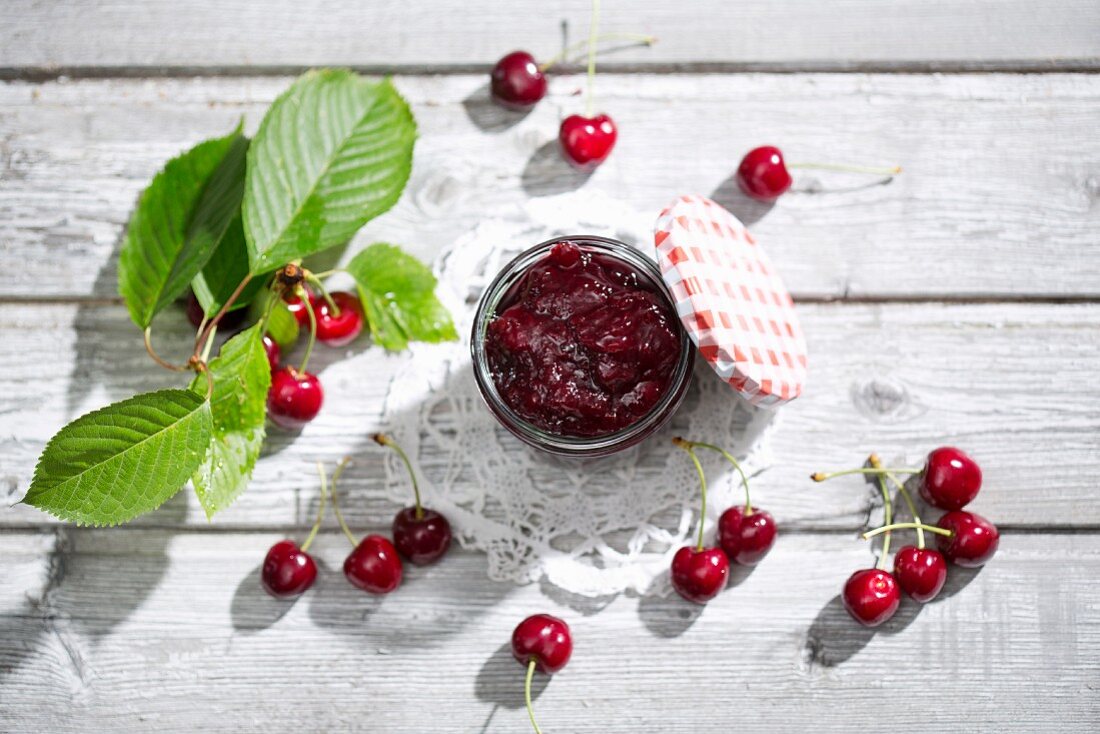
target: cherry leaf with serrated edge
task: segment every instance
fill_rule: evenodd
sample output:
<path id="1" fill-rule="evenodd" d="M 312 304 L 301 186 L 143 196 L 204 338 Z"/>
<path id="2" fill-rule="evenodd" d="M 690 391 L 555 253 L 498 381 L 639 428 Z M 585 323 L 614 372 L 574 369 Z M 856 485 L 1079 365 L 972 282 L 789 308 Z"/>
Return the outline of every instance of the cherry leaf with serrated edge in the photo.
<path id="1" fill-rule="evenodd" d="M 416 127 L 410 108 L 389 80 L 371 82 L 348 70 L 322 69 L 305 73 L 271 105 L 249 150 L 243 209 L 244 228 L 248 244 L 251 272 L 260 274 L 349 240 L 362 225 L 395 205 L 409 177 Z"/>
<path id="2" fill-rule="evenodd" d="M 167 163 L 142 194 L 131 218 L 119 257 L 119 291 L 135 324 L 144 329 L 151 324 L 155 315 L 181 295 L 211 257 L 237 212 L 243 187 L 244 164 L 248 143 L 239 126 L 231 135 L 205 141 Z"/>
<path id="3" fill-rule="evenodd" d="M 208 518 L 229 506 L 246 487 L 261 451 L 265 435 L 266 400 L 271 380 L 270 366 L 262 342 L 263 324 L 256 324 L 227 341 L 222 347 L 219 354 L 208 366 L 214 384 L 210 402 L 211 406 L 213 437 L 208 454 L 192 475 L 193 486 Z M 205 395 L 209 386 L 205 375 L 197 375 L 191 387 L 198 394 Z"/>
<path id="4" fill-rule="evenodd" d="M 138 395 L 82 416 L 63 428 L 49 441 L 38 462 L 30 488 L 22 501 L 64 520 L 83 525 L 116 525 L 155 509 L 177 492 L 204 459 L 212 437 L 211 404 L 202 396 L 188 390 L 171 389 Z"/>
<path id="5" fill-rule="evenodd" d="M 435 343 L 457 339 L 457 334 L 451 315 L 435 295 L 436 278 L 425 264 L 391 244 L 374 243 L 359 253 L 346 265 L 347 272 L 355 279 L 373 339 L 388 350 L 398 351 L 406 348 L 410 340 Z"/>

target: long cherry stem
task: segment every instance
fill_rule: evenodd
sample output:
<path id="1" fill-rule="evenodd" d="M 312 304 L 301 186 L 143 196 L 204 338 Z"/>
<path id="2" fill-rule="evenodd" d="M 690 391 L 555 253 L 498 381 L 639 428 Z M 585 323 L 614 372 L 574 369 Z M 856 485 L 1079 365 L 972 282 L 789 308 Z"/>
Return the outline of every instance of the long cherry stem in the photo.
<path id="1" fill-rule="evenodd" d="M 891 498 L 884 479 L 880 473 L 876 478 L 883 496 L 884 506 L 884 515 L 885 525 L 889 526 L 892 522 L 893 518 L 892 505 Z M 891 533 L 887 532 L 883 540 L 880 557 L 877 565 L 880 570 L 885 569 L 890 547 L 892 537 Z"/>
<path id="2" fill-rule="evenodd" d="M 253 276 L 250 272 L 242 280 L 214 317 L 210 321 L 202 332 L 200 332 L 196 339 L 194 355 L 198 355 L 201 346 L 209 336 L 209 332 L 216 326 L 240 296 L 252 278 Z"/>
<path id="3" fill-rule="evenodd" d="M 328 493 L 326 476 L 323 464 L 317 461 L 317 468 L 320 479 L 320 496 L 318 514 L 316 519 L 306 540 L 299 548 L 303 551 L 307 551 L 315 538 L 322 523 L 325 509 L 326 497 Z"/>
<path id="4" fill-rule="evenodd" d="M 350 458 L 346 458 L 341 461 L 334 473 L 332 485 L 331 496 L 333 511 L 343 532 L 353 547 L 358 547 L 358 541 L 350 530 L 341 513 L 337 499 L 337 481 L 345 468 L 350 462 Z"/>
<path id="5" fill-rule="evenodd" d="M 310 358 L 316 341 L 317 323 L 316 316 L 313 307 L 312 302 L 304 288 L 298 287 L 296 294 L 302 302 L 309 318 L 310 330 L 307 346 L 298 370 L 299 373 L 305 373 Z"/>
<path id="6" fill-rule="evenodd" d="M 920 474 L 923 469 L 906 467 L 896 468 L 870 467 L 862 467 L 860 468 L 850 469 L 831 472 L 816 472 L 810 475 L 812 480 L 816 482 L 822 482 L 836 477 L 855 474 L 881 475 L 886 473 L 905 474 Z"/>
<path id="7" fill-rule="evenodd" d="M 954 537 L 953 531 L 936 526 L 913 522 L 903 522 L 885 525 L 870 531 L 863 533 L 861 537 L 866 540 L 883 533 L 888 533 L 894 530 L 907 529 L 921 529 L 925 531 L 946 537 Z"/>
<path id="8" fill-rule="evenodd" d="M 175 365 L 165 360 L 157 354 L 152 345 L 151 338 L 151 326 L 144 329 L 144 341 L 146 350 L 150 357 L 160 366 L 171 371 L 179 372 L 183 372 L 187 370 L 188 366 Z"/>
<path id="9" fill-rule="evenodd" d="M 673 439 L 673 443 L 687 452 L 693 462 L 698 474 L 700 480 L 701 494 L 702 499 L 698 533 L 697 550 L 702 551 L 704 548 L 704 530 L 706 514 L 707 498 L 707 485 L 704 471 L 696 454 L 692 443 L 681 438 L 677 437 Z"/>
<path id="10" fill-rule="evenodd" d="M 898 489 L 907 505 L 914 522 L 921 526 L 922 522 L 914 502 L 908 490 L 902 482 L 892 473 L 885 474 L 894 484 Z M 925 539 L 923 527 L 916 528 L 918 543 L 918 548 L 925 549 Z"/>
<path id="11" fill-rule="evenodd" d="M 596 63 L 596 41 L 598 34 L 598 26 L 600 7 L 599 0 L 592 0 L 592 10 L 588 43 L 588 58 L 586 104 L 586 116 L 591 118 L 594 108 L 594 82 Z"/>
<path id="12" fill-rule="evenodd" d="M 703 442 L 690 441 L 677 437 L 674 442 L 678 441 L 682 444 L 687 444 L 695 447 L 708 449 L 719 453 L 727 459 L 739 473 L 744 488 L 745 496 L 745 501 L 744 510 L 746 515 L 752 514 L 752 508 L 750 496 L 748 479 L 740 463 L 726 450 L 718 446 Z"/>
<path id="13" fill-rule="evenodd" d="M 657 37 L 638 33 L 607 33 L 598 36 L 597 42 L 614 41 L 634 41 L 649 46 L 657 42 Z M 566 46 L 563 50 L 548 60 L 539 65 L 539 69 L 545 72 L 555 65 L 566 60 L 574 53 L 586 47 L 591 42 L 587 39 Z"/>
<path id="14" fill-rule="evenodd" d="M 533 657 L 528 664 L 525 682 L 525 701 L 530 720 L 536 734 L 543 734 L 536 721 L 532 704 L 531 691 L 533 676 L 536 669 L 537 662 Z"/>
<path id="15" fill-rule="evenodd" d="M 372 434 L 372 439 L 380 445 L 391 448 L 396 451 L 404 463 L 410 475 L 413 487 L 415 500 L 415 514 L 417 519 L 423 518 L 423 511 L 417 478 L 410 460 L 405 452 L 393 439 L 386 435 L 381 433 Z"/>
<path id="16" fill-rule="evenodd" d="M 319 275 L 305 271 L 305 279 L 316 287 L 320 292 L 330 309 L 332 316 L 336 317 L 340 317 L 340 310 L 321 280 Z"/>
<path id="17" fill-rule="evenodd" d="M 795 168 L 824 170 L 868 174 L 872 175 L 893 176 L 902 173 L 902 166 L 884 167 L 879 167 L 809 162 L 786 163 L 787 168 Z"/>

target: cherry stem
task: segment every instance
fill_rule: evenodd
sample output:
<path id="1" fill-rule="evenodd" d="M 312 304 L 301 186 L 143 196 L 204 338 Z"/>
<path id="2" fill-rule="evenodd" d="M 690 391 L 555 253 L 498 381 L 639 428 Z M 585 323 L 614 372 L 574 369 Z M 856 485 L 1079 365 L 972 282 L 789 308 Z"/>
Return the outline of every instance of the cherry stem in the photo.
<path id="1" fill-rule="evenodd" d="M 300 286 L 294 291 L 305 307 L 309 318 L 310 328 L 309 338 L 307 342 L 307 346 L 298 370 L 299 373 L 305 373 L 310 358 L 316 341 L 317 323 L 316 317 L 312 303 L 305 289 Z"/>
<path id="2" fill-rule="evenodd" d="M 910 493 L 903 483 L 892 473 L 885 474 L 894 484 L 898 489 L 905 501 L 915 523 L 922 524 L 922 522 Z M 916 528 L 918 543 L 918 548 L 925 549 L 925 539 L 923 527 Z"/>
<path id="3" fill-rule="evenodd" d="M 323 297 L 328 305 L 334 317 L 339 317 L 340 313 L 339 308 L 320 279 L 320 276 L 305 270 L 305 279 L 317 287 Z"/>
<path id="4" fill-rule="evenodd" d="M 347 272 L 341 268 L 333 268 L 331 269 L 315 273 L 311 273 L 312 276 L 318 279 L 326 278 L 342 272 Z"/>
<path id="5" fill-rule="evenodd" d="M 350 458 L 344 458 L 338 466 L 333 476 L 331 492 L 331 499 L 334 514 L 343 532 L 354 548 L 358 546 L 358 542 L 346 523 L 340 510 L 337 499 L 337 482 L 344 469 L 350 462 Z"/>
<path id="6" fill-rule="evenodd" d="M 893 176 L 902 173 L 902 166 L 884 167 L 862 166 L 854 165 L 823 163 L 807 162 L 786 163 L 787 168 L 796 168 L 858 173 L 886 176 Z"/>
<path id="7" fill-rule="evenodd" d="M 534 713 L 531 696 L 532 681 L 537 664 L 537 660 L 532 657 L 528 664 L 525 682 L 525 701 L 530 720 L 536 734 L 542 734 L 541 730 L 538 725 L 535 718 Z"/>
<path id="8" fill-rule="evenodd" d="M 884 515 L 885 525 L 889 526 L 892 522 L 893 518 L 892 505 L 890 494 L 882 474 L 879 474 L 877 479 L 884 501 Z M 880 557 L 877 565 L 880 570 L 885 570 L 892 537 L 891 533 L 887 532 L 883 540 Z"/>
<path id="9" fill-rule="evenodd" d="M 752 507 L 750 497 L 748 479 L 740 463 L 726 450 L 718 446 L 703 442 L 688 441 L 678 437 L 673 442 L 681 442 L 676 445 L 681 445 L 686 444 L 698 448 L 705 448 L 719 453 L 725 457 L 733 466 L 739 474 L 745 491 L 745 503 L 744 507 L 745 515 L 752 515 Z"/>
<path id="10" fill-rule="evenodd" d="M 404 450 L 391 438 L 385 434 L 381 433 L 375 433 L 371 438 L 380 445 L 391 448 L 396 451 L 405 465 L 410 475 L 413 487 L 415 500 L 415 515 L 417 519 L 423 518 L 423 511 L 417 479 L 410 460 Z"/>
<path id="11" fill-rule="evenodd" d="M 207 339 L 201 355 L 200 360 L 205 363 L 209 361 L 209 357 L 215 338 L 217 330 L 216 325 L 210 332 L 209 336 Z"/>
<path id="12" fill-rule="evenodd" d="M 151 340 L 151 325 L 144 330 L 144 341 L 146 350 L 150 357 L 160 366 L 171 371 L 178 372 L 183 372 L 190 368 L 186 365 L 181 366 L 170 363 L 159 356 L 153 348 Z"/>
<path id="13" fill-rule="evenodd" d="M 818 472 L 811 474 L 811 479 L 816 482 L 822 482 L 836 477 L 855 474 L 860 474 L 879 475 L 891 473 L 898 474 L 919 474 L 923 470 L 919 468 L 907 468 L 863 467 L 859 468 L 830 472 L 826 473 Z"/>
<path id="14" fill-rule="evenodd" d="M 954 537 L 954 532 L 937 526 L 929 525 L 923 523 L 909 522 L 902 522 L 889 524 L 864 533 L 860 536 L 866 540 L 882 533 L 888 533 L 894 530 L 907 529 L 921 529 L 925 531 L 946 537 Z"/>
<path id="15" fill-rule="evenodd" d="M 701 464 L 694 449 L 694 444 L 681 438 L 677 437 L 673 439 L 673 443 L 687 452 L 691 458 L 697 471 L 700 481 L 702 499 L 698 533 L 697 550 L 701 552 L 704 548 L 704 530 L 707 500 L 707 488 L 705 475 Z"/>
<path id="16" fill-rule="evenodd" d="M 586 117 L 592 117 L 594 105 L 593 93 L 596 62 L 596 40 L 598 36 L 599 6 L 599 0 L 592 0 L 592 10 L 588 43 L 588 59 L 586 105 Z"/>
<path id="17" fill-rule="evenodd" d="M 306 540 L 300 547 L 303 552 L 308 550 L 319 530 L 324 516 L 326 497 L 328 493 L 326 477 L 323 464 L 317 461 L 317 468 L 320 479 L 320 499 L 317 517 Z"/>
<path id="18" fill-rule="evenodd" d="M 635 41 L 647 46 L 652 45 L 658 41 L 655 36 L 637 33 L 608 33 L 598 36 L 597 41 Z M 575 52 L 584 48 L 590 43 L 587 39 L 569 45 L 550 59 L 539 65 L 540 71 L 547 71 L 553 66 L 565 60 Z"/>
<path id="19" fill-rule="evenodd" d="M 200 332 L 196 339 L 194 355 L 198 355 L 201 346 L 209 337 L 209 333 L 213 330 L 239 297 L 253 277 L 252 273 L 248 273 L 242 280 L 214 317 L 210 321 L 206 326 L 204 330 Z"/>

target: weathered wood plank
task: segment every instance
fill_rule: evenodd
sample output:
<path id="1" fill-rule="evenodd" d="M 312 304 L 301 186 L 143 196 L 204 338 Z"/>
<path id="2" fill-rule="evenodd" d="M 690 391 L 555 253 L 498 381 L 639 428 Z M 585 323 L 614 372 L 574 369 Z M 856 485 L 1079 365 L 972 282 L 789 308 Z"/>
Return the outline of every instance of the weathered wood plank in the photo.
<path id="1" fill-rule="evenodd" d="M 860 464 L 870 450 L 915 461 L 933 446 L 953 442 L 972 452 L 984 466 L 986 488 L 973 506 L 1001 524 L 1033 526 L 1100 525 L 1094 479 L 1100 471 L 1100 388 L 1093 377 L 1100 352 L 1100 305 L 811 304 L 800 307 L 811 355 L 811 378 L 806 395 L 782 411 L 773 442 L 776 465 L 755 480 L 754 498 L 788 526 L 854 528 L 862 526 L 875 492 L 855 477 L 819 486 L 807 481 L 810 471 Z M 0 488 L 12 502 L 26 491 L 38 452 L 59 427 L 79 414 L 138 392 L 180 383 L 180 378 L 151 364 L 121 306 L 67 305 L 3 306 L 0 321 L 0 415 Z M 331 466 L 347 453 L 357 458 L 342 482 L 349 493 L 346 510 L 355 527 L 387 525 L 397 507 L 383 495 L 381 452 L 366 436 L 379 428 L 389 380 L 407 364 L 406 357 L 386 355 L 363 339 L 349 350 L 318 350 L 312 363 L 326 385 L 326 405 L 320 417 L 299 437 L 273 433 L 249 491 L 215 521 L 215 527 L 281 527 L 311 523 L 316 487 L 314 461 L 323 460 Z M 185 494 L 146 520 L 156 524 L 207 524 L 197 502 Z M 157 345 L 165 355 L 187 349 L 190 328 L 180 312 L 164 318 Z M 42 524 L 48 518 L 29 507 L 0 511 L 0 525 Z M 428 480 L 445 472 L 445 457 L 432 454 L 429 441 L 422 461 Z M 732 401 L 714 410 L 734 410 Z"/>
<path id="2" fill-rule="evenodd" d="M 459 7 L 441 0 L 413 3 L 385 0 L 366 3 L 344 0 L 265 3 L 161 0 L 121 5 L 100 0 L 80 4 L 8 0 L 0 14 L 0 67 L 180 67 L 189 69 L 330 64 L 382 67 L 463 67 L 491 63 L 517 45 L 546 55 L 587 36 L 590 0 L 574 0 L 548 5 L 530 0 L 506 3 L 472 0 Z M 1052 65 L 1061 61 L 1096 63 L 1100 53 L 1100 9 L 1091 0 L 1051 0 L 1037 14 L 1035 5 L 1021 0 L 897 0 L 873 3 L 821 3 L 805 0 L 776 3 L 735 3 L 705 0 L 685 6 L 645 0 L 634 3 L 604 3 L 600 27 L 607 32 L 645 32 L 661 37 L 656 48 L 608 57 L 610 62 L 650 65 L 691 64 L 737 64 L 825 68 L 943 62 L 968 65 Z"/>
<path id="3" fill-rule="evenodd" d="M 998 556 L 979 573 L 952 569 L 943 598 L 921 608 L 907 600 L 895 619 L 875 633 L 856 627 L 835 599 L 847 574 L 873 560 L 866 545 L 839 534 L 786 535 L 762 564 L 703 610 L 675 598 L 569 599 L 538 588 L 497 585 L 486 580 L 482 555 L 458 552 L 430 570 L 412 569 L 402 589 L 383 599 L 369 597 L 345 584 L 338 570 L 348 547 L 339 534 L 322 534 L 314 550 L 325 566 L 316 588 L 292 605 L 271 600 L 258 588 L 258 565 L 275 535 L 68 530 L 49 553 L 49 537 L 20 533 L 0 535 L 6 568 L 20 569 L 15 583 L 0 585 L 0 727 L 7 731 L 272 731 L 368 730 L 379 734 L 523 731 L 522 671 L 505 649 L 512 627 L 526 615 L 546 610 L 571 623 L 577 647 L 570 665 L 550 682 L 538 679 L 536 708 L 546 731 L 728 731 L 728 721 L 752 710 L 757 731 L 855 731 L 880 721 L 920 721 L 922 729 L 971 728 L 994 731 L 1036 731 L 1057 720 L 1060 731 L 1094 731 L 1100 712 L 1095 683 L 1100 646 L 1100 586 L 1100 535 L 1005 535 Z"/>
<path id="4" fill-rule="evenodd" d="M 487 101 L 484 76 L 398 78 L 398 85 L 413 103 L 421 131 L 411 185 L 396 208 L 370 224 L 358 238 L 361 245 L 379 238 L 404 243 L 428 257 L 483 220 L 512 215 L 533 199 L 578 188 L 610 194 L 643 211 L 658 212 L 675 194 L 709 193 L 747 220 L 782 269 L 789 287 L 801 297 L 1099 297 L 1100 279 L 1099 137 L 1093 133 L 1100 106 L 1100 76 L 1060 75 L 740 75 L 604 76 L 598 86 L 601 107 L 614 114 L 622 133 L 611 160 L 586 181 L 560 161 L 554 146 L 560 117 L 579 108 L 580 77 L 556 78 L 550 98 L 522 120 Z M 202 138 L 227 131 L 244 114 L 253 128 L 288 78 L 186 80 L 87 80 L 69 83 L 0 84 L 0 259 L 21 265 L 8 273 L 5 297 L 107 297 L 116 295 L 115 249 L 137 194 L 166 159 Z M 782 145 L 790 159 L 902 164 L 907 171 L 892 183 L 858 176 L 801 171 L 796 188 L 770 209 L 743 198 L 730 177 L 744 151 L 763 142 Z M 691 121 L 691 134 L 677 134 L 675 120 Z"/>

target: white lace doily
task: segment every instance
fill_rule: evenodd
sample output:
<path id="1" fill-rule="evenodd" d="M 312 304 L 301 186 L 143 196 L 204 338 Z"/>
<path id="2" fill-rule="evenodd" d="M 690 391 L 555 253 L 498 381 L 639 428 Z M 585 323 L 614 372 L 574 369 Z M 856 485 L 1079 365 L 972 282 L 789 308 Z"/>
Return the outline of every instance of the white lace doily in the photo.
<path id="1" fill-rule="evenodd" d="M 637 212 L 607 197 L 572 193 L 533 200 L 512 219 L 485 222 L 448 248 L 437 263 L 441 295 L 454 314 L 461 338 L 459 343 L 413 346 L 407 362 L 389 386 L 383 422 L 412 458 L 431 505 L 448 516 L 460 544 L 487 552 L 491 579 L 524 583 L 542 579 L 575 595 L 600 596 L 624 592 L 665 594 L 670 557 L 693 534 L 700 502 L 697 477 L 688 456 L 669 441 L 675 434 L 720 444 L 742 459 L 749 475 L 760 471 L 769 461 L 765 438 L 775 413 L 747 405 L 700 360 L 686 400 L 669 425 L 642 444 L 612 457 L 579 461 L 558 458 L 525 446 L 499 425 L 480 399 L 471 371 L 468 340 L 479 295 L 503 265 L 520 251 L 551 237 L 579 233 L 609 236 L 644 248 L 651 242 L 654 214 Z M 707 516 L 708 534 L 721 511 L 743 498 L 730 465 L 719 455 L 700 451 L 710 486 Z M 392 453 L 386 463 L 386 490 L 397 503 L 408 499 L 407 472 Z"/>

